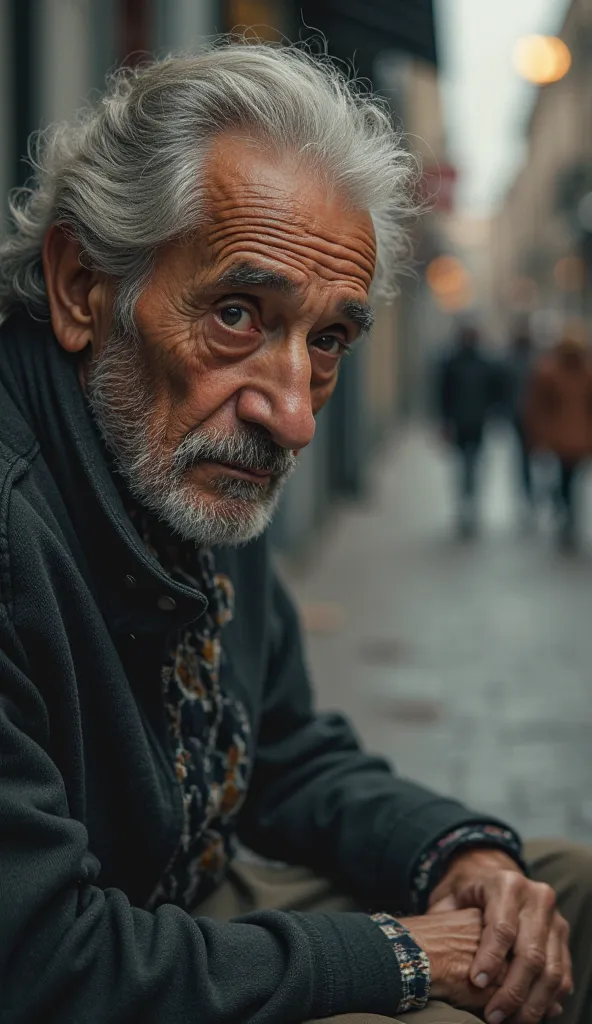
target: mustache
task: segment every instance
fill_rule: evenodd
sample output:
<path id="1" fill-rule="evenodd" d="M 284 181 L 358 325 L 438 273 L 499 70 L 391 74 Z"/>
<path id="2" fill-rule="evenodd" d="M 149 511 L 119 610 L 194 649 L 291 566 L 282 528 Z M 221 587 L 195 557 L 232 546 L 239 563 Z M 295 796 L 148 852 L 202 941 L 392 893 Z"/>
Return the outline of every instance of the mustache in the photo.
<path id="1" fill-rule="evenodd" d="M 246 470 L 252 470 L 268 473 L 274 478 L 279 479 L 288 475 L 296 468 L 297 458 L 294 452 L 279 445 L 265 433 L 253 427 L 243 429 L 227 435 L 217 431 L 206 431 L 199 428 L 186 436 L 176 450 L 173 459 L 173 473 L 179 477 L 200 462 L 211 461 L 230 464 Z"/>

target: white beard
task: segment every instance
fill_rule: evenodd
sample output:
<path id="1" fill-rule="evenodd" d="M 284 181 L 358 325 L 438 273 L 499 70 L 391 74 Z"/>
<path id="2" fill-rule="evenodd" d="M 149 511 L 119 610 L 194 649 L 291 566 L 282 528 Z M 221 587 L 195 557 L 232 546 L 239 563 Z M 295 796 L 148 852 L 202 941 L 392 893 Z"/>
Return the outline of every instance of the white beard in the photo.
<path id="1" fill-rule="evenodd" d="M 155 433 L 149 429 L 154 407 L 152 391 L 144 375 L 140 340 L 113 331 L 104 349 L 90 368 L 88 376 L 88 399 L 102 437 L 115 458 L 116 466 L 134 498 L 169 526 L 176 535 L 205 547 L 214 545 L 237 546 L 252 540 L 263 532 L 270 522 L 277 506 L 283 485 L 297 463 L 295 456 L 255 429 L 246 427 L 235 435 L 228 437 L 199 428 L 187 435 L 172 457 L 165 455 L 164 430 Z M 265 486 L 231 477 L 221 477 L 216 486 L 217 493 L 200 494 L 186 479 L 189 467 L 206 458 L 273 470 L 271 481 Z"/>

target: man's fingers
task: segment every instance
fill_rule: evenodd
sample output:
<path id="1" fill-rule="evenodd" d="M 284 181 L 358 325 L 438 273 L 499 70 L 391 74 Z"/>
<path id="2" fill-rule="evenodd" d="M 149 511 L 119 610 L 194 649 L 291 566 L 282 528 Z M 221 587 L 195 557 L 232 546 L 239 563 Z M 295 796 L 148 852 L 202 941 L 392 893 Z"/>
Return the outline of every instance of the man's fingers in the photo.
<path id="1" fill-rule="evenodd" d="M 558 921 L 563 941 L 563 975 L 561 989 L 559 998 L 561 1000 L 572 994 L 574 990 L 573 968 L 570 947 L 570 927 L 567 921 L 559 914 L 557 914 Z"/>
<path id="2" fill-rule="evenodd" d="M 555 1003 L 550 1009 L 547 1014 L 547 1017 L 550 1019 L 557 1017 L 563 1014 L 564 1010 L 562 1004 Z"/>
<path id="3" fill-rule="evenodd" d="M 496 899 L 489 902 L 485 914 L 486 923 L 480 945 L 471 969 L 471 981 L 478 987 L 483 989 L 496 979 L 509 953 L 513 950 L 518 936 L 519 922 L 519 905 L 515 892 L 513 876 L 508 875 L 506 883 Z"/>
<path id="4" fill-rule="evenodd" d="M 544 970 L 532 987 L 528 996 L 522 1007 L 516 1016 L 516 1024 L 529 1024 L 542 1020 L 555 1005 L 561 1005 L 561 1000 L 566 994 L 563 990 L 564 973 L 565 969 L 564 956 L 564 941 L 562 931 L 555 925 L 549 936 L 546 955 L 546 962 Z"/>
<path id="5" fill-rule="evenodd" d="M 561 938 L 563 955 L 562 958 L 562 979 L 560 987 L 556 995 L 556 1000 L 547 1012 L 547 1017 L 552 1018 L 558 1016 L 563 1010 L 563 1004 L 567 997 L 573 993 L 574 989 L 573 971 L 571 954 L 570 949 L 570 927 L 567 921 L 557 912 L 556 915 L 555 925 Z"/>
<path id="6" fill-rule="evenodd" d="M 554 910 L 555 898 L 551 889 L 545 885 L 536 890 L 536 900 L 523 910 L 518 936 L 514 948 L 514 958 L 504 982 L 486 1007 L 485 1019 L 490 1024 L 498 1024 L 510 1017 L 523 1024 L 539 1021 L 555 999 L 553 995 L 561 991 L 564 975 L 564 945 L 563 932 L 557 927 L 551 927 L 556 921 L 561 920 Z"/>

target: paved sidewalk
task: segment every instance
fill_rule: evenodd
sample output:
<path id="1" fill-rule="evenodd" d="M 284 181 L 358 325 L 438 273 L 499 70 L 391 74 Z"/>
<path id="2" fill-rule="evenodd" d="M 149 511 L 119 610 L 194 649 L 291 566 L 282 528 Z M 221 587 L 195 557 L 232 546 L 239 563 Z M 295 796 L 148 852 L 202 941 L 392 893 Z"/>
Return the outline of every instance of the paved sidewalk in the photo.
<path id="1" fill-rule="evenodd" d="M 526 538 L 518 531 L 510 488 L 510 439 L 499 439 L 489 452 L 486 494 L 486 526 L 478 542 L 461 544 L 452 537 L 448 468 L 436 444 L 417 431 L 404 437 L 387 453 L 379 469 L 375 494 L 369 503 L 342 511 L 323 533 L 312 556 L 304 566 L 283 566 L 309 628 L 309 657 L 321 706 L 342 708 L 352 717 L 366 743 L 395 761 L 400 772 L 510 820 L 525 836 L 562 835 L 592 842 L 592 558 L 589 554 L 567 557 L 556 551 L 547 530 Z"/>

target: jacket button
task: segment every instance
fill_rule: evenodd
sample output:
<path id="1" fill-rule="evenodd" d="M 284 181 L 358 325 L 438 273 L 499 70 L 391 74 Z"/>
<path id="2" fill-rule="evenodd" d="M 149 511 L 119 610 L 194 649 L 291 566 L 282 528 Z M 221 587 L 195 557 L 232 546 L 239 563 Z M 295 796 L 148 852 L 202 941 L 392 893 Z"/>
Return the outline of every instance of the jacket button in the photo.
<path id="1" fill-rule="evenodd" d="M 177 602 L 172 596 L 168 595 L 161 595 L 157 601 L 157 606 L 160 610 L 165 611 L 174 611 L 177 606 Z"/>
<path id="2" fill-rule="evenodd" d="M 131 574 L 127 574 L 124 579 L 125 586 L 129 589 L 135 589 L 137 586 L 137 581 L 135 577 Z"/>

